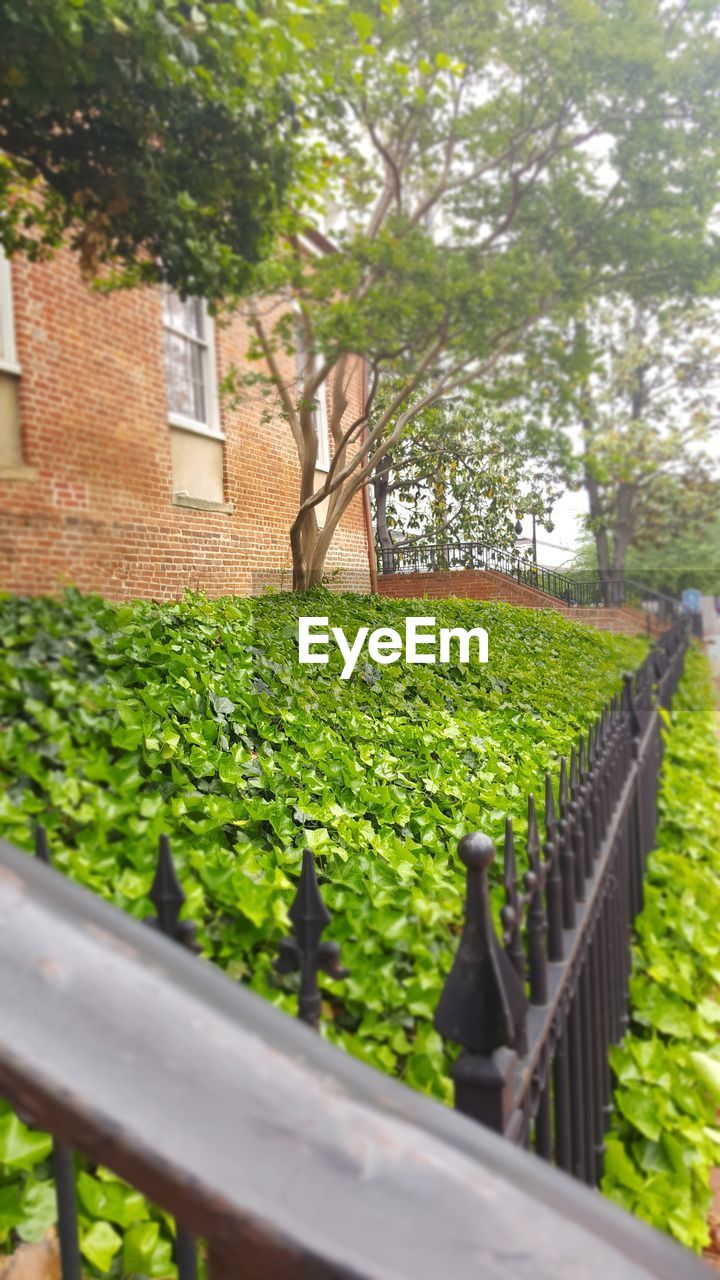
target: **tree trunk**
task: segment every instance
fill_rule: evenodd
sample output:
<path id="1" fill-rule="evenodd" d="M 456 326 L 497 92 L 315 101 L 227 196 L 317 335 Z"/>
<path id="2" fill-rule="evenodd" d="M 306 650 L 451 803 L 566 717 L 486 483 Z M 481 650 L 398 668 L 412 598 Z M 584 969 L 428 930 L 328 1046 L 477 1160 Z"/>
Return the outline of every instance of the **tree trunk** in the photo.
<path id="1" fill-rule="evenodd" d="M 592 465 L 587 457 L 590 432 L 589 424 L 585 423 L 583 428 L 586 444 L 585 485 L 588 496 L 590 515 L 593 525 L 593 531 L 603 604 L 608 605 L 614 603 L 614 590 L 608 531 L 603 515 L 602 504 L 597 480 L 592 470 Z"/>
<path id="2" fill-rule="evenodd" d="M 614 604 L 614 589 L 609 540 L 607 528 L 603 525 L 594 530 L 594 537 L 602 597 L 605 605 Z"/>
<path id="3" fill-rule="evenodd" d="M 636 487 L 633 483 L 626 481 L 619 483 L 616 494 L 612 534 L 613 546 L 611 572 L 619 602 L 625 599 L 625 570 L 627 553 L 632 541 L 635 529 L 635 514 L 634 510 Z M 641 364 L 635 369 L 631 394 L 630 420 L 635 423 L 642 419 L 647 401 L 647 392 L 645 378 L 645 367 Z M 645 336 L 645 321 L 641 306 L 636 305 L 633 326 L 634 338 L 641 343 Z"/>
<path id="4" fill-rule="evenodd" d="M 383 573 L 392 572 L 394 567 L 393 562 L 393 541 L 387 521 L 387 505 L 389 490 L 389 479 L 388 474 L 374 476 L 372 481 L 375 499 L 376 517 L 376 536 L 381 555 Z M 386 458 L 382 464 L 384 469 L 388 463 Z"/>
<path id="5" fill-rule="evenodd" d="M 323 566 L 313 566 L 309 568 L 303 565 L 297 566 L 293 564 L 293 592 L 302 592 L 310 590 L 311 588 L 323 585 Z"/>
<path id="6" fill-rule="evenodd" d="M 294 524 L 291 529 L 290 535 L 293 571 L 293 591 L 303 591 L 322 584 L 322 580 L 325 556 L 323 554 L 319 564 L 317 555 L 318 537 L 318 527 L 314 509 L 310 509 L 304 515 L 301 521 Z"/>

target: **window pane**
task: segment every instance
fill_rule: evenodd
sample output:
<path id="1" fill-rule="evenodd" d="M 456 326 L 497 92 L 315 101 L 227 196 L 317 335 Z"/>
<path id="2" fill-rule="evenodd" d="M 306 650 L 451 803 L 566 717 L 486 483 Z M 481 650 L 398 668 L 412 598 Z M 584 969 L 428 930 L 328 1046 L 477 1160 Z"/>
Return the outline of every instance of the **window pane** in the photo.
<path id="1" fill-rule="evenodd" d="M 200 299 L 190 298 L 183 301 L 174 293 L 166 288 L 164 292 L 164 315 L 166 324 L 188 335 L 202 341 L 204 337 L 204 325 L 203 304 Z"/>
<path id="2" fill-rule="evenodd" d="M 14 357 L 14 338 L 11 328 L 11 287 L 10 266 L 1 247 L 0 250 L 0 359 L 9 360 Z"/>
<path id="3" fill-rule="evenodd" d="M 193 340 L 165 330 L 169 411 L 203 423 L 207 423 L 204 377 L 205 349 Z"/>

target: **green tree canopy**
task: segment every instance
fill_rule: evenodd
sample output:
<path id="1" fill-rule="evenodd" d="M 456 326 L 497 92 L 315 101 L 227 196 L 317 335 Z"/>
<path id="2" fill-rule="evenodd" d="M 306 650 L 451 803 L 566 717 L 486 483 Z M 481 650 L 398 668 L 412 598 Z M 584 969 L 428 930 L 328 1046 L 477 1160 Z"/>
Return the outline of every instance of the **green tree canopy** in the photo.
<path id="1" fill-rule="evenodd" d="M 538 332 L 531 362 L 534 403 L 545 402 L 547 419 L 572 432 L 580 446 L 583 478 L 588 497 L 587 527 L 594 537 L 596 565 L 606 584 L 630 571 L 629 549 L 660 566 L 672 543 L 693 544 L 716 511 L 718 494 L 718 468 L 713 441 L 720 429 L 720 347 L 715 309 L 707 304 L 664 298 L 615 296 L 586 307 L 580 319 Z"/>
<path id="2" fill-rule="evenodd" d="M 526 336 L 543 317 L 573 315 L 587 294 L 652 280 L 656 287 L 695 288 L 718 252 L 710 222 L 720 161 L 720 45 L 710 22 L 712 3 L 611 0 L 602 4 L 561 0 L 529 6 L 516 0 L 358 1 L 356 8 L 332 7 L 310 24 L 316 52 L 307 112 L 327 147 L 323 189 L 302 203 L 308 224 L 324 215 L 336 249 L 318 257 L 295 238 L 273 259 L 263 281 L 268 296 L 284 291 L 297 310 L 277 313 L 258 303 L 248 316 L 297 446 L 302 475 L 298 513 L 291 530 L 295 582 L 300 588 L 318 580 L 337 523 L 353 496 L 428 406 L 466 386 L 483 386 L 500 367 L 511 377 Z M 318 489 L 313 405 L 326 379 L 330 382 L 334 461 Z M 348 383 L 356 356 L 364 356 L 368 375 L 367 403 L 348 422 Z M 300 387 L 287 381 L 279 355 L 293 351 L 299 327 L 307 359 Z M 394 402 L 380 404 L 378 390 L 388 372 L 398 383 Z M 324 526 L 320 530 L 315 512 L 324 503 Z"/>
<path id="3" fill-rule="evenodd" d="M 703 594 L 720 596 L 720 516 L 713 513 L 720 507 L 720 488 L 713 494 L 713 505 L 703 518 L 687 529 L 675 531 L 669 539 L 638 547 L 630 545 L 626 560 L 626 573 L 629 578 L 670 596 L 677 597 L 687 588 L 695 588 Z M 597 555 L 594 538 L 588 534 L 573 562 L 573 570 L 585 573 L 597 574 Z"/>
<path id="4" fill-rule="evenodd" d="M 534 514 L 548 527 L 553 507 L 573 466 L 569 441 L 564 434 L 509 413 L 489 409 L 468 393 L 437 402 L 417 415 L 412 431 L 402 436 L 392 452 L 383 455 L 373 476 L 373 486 L 377 541 L 381 550 L 414 542 L 439 543 L 485 542 L 497 548 L 515 545 L 515 524 L 520 514 Z"/>
<path id="5" fill-rule="evenodd" d="M 164 278 L 181 291 L 216 299 L 249 286 L 253 266 L 273 244 L 296 157 L 293 76 L 300 44 L 292 33 L 303 8 L 269 0 L 261 5 L 157 0 L 0 0 L 0 241 L 8 254 L 20 250 L 34 258 L 59 246 L 68 231 L 87 273 L 94 276 L 101 267 L 116 266 L 126 283 Z"/>

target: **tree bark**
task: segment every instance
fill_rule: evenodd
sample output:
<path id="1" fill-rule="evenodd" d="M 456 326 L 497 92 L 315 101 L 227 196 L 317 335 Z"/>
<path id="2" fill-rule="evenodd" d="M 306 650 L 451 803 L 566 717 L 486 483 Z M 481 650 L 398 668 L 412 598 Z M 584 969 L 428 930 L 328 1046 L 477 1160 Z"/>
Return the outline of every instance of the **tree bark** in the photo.
<path id="1" fill-rule="evenodd" d="M 613 604 L 613 582 L 609 540 L 598 482 L 592 467 L 591 447 L 592 441 L 592 427 L 589 417 L 585 416 L 582 425 L 585 460 L 584 467 L 584 480 L 588 497 L 590 517 L 592 522 L 602 597 L 605 605 Z"/>
<path id="2" fill-rule="evenodd" d="M 375 499 L 376 517 L 376 534 L 379 548 L 383 554 L 383 566 L 391 553 L 393 545 L 393 540 L 387 522 L 387 504 L 389 492 L 389 478 L 387 474 L 373 476 L 373 487 Z M 386 471 L 387 458 L 382 465 Z"/>
<path id="3" fill-rule="evenodd" d="M 636 484 L 622 480 L 617 487 L 612 533 L 612 558 L 611 571 L 620 603 L 624 598 L 624 584 L 627 553 L 632 541 L 635 529 L 635 506 Z M 641 362 L 635 367 L 631 395 L 630 422 L 640 422 L 647 404 L 646 367 Z M 646 331 L 645 318 L 639 303 L 635 309 L 633 324 L 633 336 L 640 344 L 644 340 Z"/>
<path id="4" fill-rule="evenodd" d="M 631 544 L 634 529 L 633 512 L 635 486 L 626 483 L 620 485 L 617 493 L 615 517 L 613 529 L 611 574 L 621 601 L 624 596 L 624 581 L 627 552 Z"/>

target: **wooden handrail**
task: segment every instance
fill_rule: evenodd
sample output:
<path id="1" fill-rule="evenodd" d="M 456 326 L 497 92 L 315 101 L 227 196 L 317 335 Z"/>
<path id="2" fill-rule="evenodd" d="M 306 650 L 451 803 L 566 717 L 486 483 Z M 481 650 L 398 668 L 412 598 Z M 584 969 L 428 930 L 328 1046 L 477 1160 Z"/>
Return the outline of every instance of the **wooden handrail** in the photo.
<path id="1" fill-rule="evenodd" d="M 40 863 L 0 841 L 0 1092 L 38 1124 L 91 1159 L 107 1165 L 177 1217 L 187 1230 L 210 1242 L 212 1280 L 320 1280 L 331 1277 L 424 1280 L 535 1276 L 540 1280 L 577 1273 L 590 1280 L 698 1280 L 705 1273 L 690 1255 L 571 1180 L 474 1123 L 346 1056 L 212 967 Z"/>

